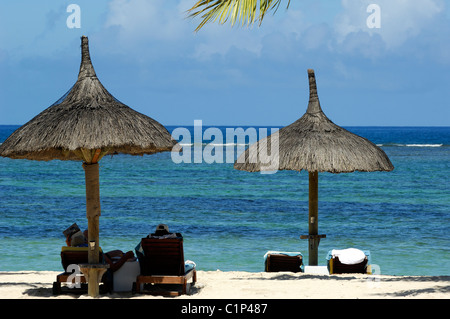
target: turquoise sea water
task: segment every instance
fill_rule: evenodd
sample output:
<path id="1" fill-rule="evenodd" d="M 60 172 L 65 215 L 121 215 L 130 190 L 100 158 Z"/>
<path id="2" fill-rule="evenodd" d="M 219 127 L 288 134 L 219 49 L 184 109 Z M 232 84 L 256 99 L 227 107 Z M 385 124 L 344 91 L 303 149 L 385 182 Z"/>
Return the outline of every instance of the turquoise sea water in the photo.
<path id="1" fill-rule="evenodd" d="M 281 171 L 271 175 L 236 171 L 231 163 L 173 163 L 170 152 L 152 155 L 135 157 L 126 155 L 106 156 L 100 162 L 100 185 L 102 212 L 100 220 L 100 244 L 104 250 L 133 250 L 140 239 L 153 231 L 158 223 L 167 223 L 172 231 L 182 233 L 185 239 L 185 258 L 195 261 L 199 270 L 238 270 L 256 272 L 264 270 L 263 257 L 267 250 L 301 251 L 307 263 L 308 257 L 307 241 L 298 238 L 308 232 L 308 172 Z M 393 172 L 384 172 L 336 174 L 319 173 L 319 233 L 328 235 L 321 242 L 319 248 L 319 265 L 325 265 L 328 250 L 353 247 L 371 251 L 372 263 L 377 264 L 382 274 L 397 275 L 449 275 L 450 253 L 450 127 L 348 127 L 347 129 L 380 145 L 396 167 Z M 81 228 L 86 229 L 84 172 L 80 162 L 66 161 L 41 162 L 0 158 L 0 271 L 33 270 L 62 270 L 59 253 L 64 241 L 62 231 L 76 221 Z M 0 126 L 0 143 L 4 141 L 18 126 Z M 212 141 L 204 139 L 203 146 Z M 171 132 L 177 127 L 167 127 Z M 216 140 L 214 145 L 222 145 Z"/>

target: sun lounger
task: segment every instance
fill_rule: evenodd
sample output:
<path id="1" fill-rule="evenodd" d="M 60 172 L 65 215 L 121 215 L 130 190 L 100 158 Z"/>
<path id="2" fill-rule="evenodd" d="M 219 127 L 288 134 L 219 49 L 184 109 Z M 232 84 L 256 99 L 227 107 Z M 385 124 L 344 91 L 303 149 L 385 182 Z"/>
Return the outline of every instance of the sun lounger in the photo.
<path id="1" fill-rule="evenodd" d="M 264 255 L 265 265 L 265 272 L 278 272 L 282 271 L 297 272 L 302 272 L 302 268 L 303 264 L 302 259 L 304 258 L 300 252 L 285 252 L 273 251 L 269 251 Z"/>
<path id="2" fill-rule="evenodd" d="M 196 273 L 195 264 L 191 262 L 185 262 L 184 258 L 183 243 L 183 238 L 180 237 L 176 238 L 143 238 L 141 242 L 141 246 L 144 253 L 140 260 L 141 266 L 141 273 L 136 279 L 136 283 L 134 289 L 135 293 L 141 293 L 141 285 L 143 285 L 147 293 L 161 295 L 166 295 L 175 296 L 188 293 L 187 286 L 188 280 L 192 279 L 192 284 L 196 283 Z M 177 287 L 173 285 L 181 285 L 181 290 L 173 290 Z M 164 283 L 172 286 L 169 288 L 163 287 Z"/>
<path id="3" fill-rule="evenodd" d="M 61 261 L 63 268 L 65 271 L 57 276 L 56 280 L 53 284 L 53 294 L 59 294 L 63 293 L 61 284 L 74 284 L 79 283 L 81 287 L 81 290 L 74 287 L 67 291 L 73 292 L 87 289 L 86 284 L 86 279 L 79 269 L 78 265 L 88 263 L 88 247 L 70 247 L 64 246 L 61 250 Z M 109 274 L 105 274 L 102 279 L 103 284 L 102 287 L 104 291 L 109 292 L 112 290 L 112 282 L 109 278 Z M 103 257 L 103 253 L 100 249 L 100 259 L 104 258 Z M 76 267 L 68 267 L 72 265 Z"/>
<path id="4" fill-rule="evenodd" d="M 336 249 L 328 251 L 327 260 L 327 264 L 330 274 L 357 273 L 370 273 L 370 251 L 364 251 L 354 248 L 347 248 L 349 249 L 336 250 Z"/>

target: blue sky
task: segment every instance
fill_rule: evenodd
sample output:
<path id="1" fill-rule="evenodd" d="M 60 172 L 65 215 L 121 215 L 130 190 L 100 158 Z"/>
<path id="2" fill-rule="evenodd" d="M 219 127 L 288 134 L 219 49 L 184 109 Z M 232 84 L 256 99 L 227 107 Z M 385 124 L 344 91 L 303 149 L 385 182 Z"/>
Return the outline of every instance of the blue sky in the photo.
<path id="1" fill-rule="evenodd" d="M 0 1 L 0 124 L 23 124 L 60 98 L 76 82 L 80 61 L 80 36 L 89 36 L 91 57 L 100 81 L 120 101 L 166 125 L 193 125 L 195 119 L 203 120 L 203 125 L 239 125 L 286 126 L 302 116 L 306 110 L 308 99 L 307 68 L 313 68 L 316 73 L 319 97 L 325 114 L 339 126 L 450 126 L 450 1 L 440 0 L 292 0 L 289 10 L 285 10 L 286 0 L 275 15 L 269 14 L 260 27 L 241 28 L 209 23 L 197 33 L 193 32 L 200 20 L 186 19 L 186 12 L 196 0 L 46 0 L 32 0 Z M 71 4 L 77 4 L 81 10 L 81 28 L 68 29 L 66 21 L 71 13 L 65 10 Z M 380 28 L 368 28 L 369 4 L 377 4 L 380 9 Z"/>

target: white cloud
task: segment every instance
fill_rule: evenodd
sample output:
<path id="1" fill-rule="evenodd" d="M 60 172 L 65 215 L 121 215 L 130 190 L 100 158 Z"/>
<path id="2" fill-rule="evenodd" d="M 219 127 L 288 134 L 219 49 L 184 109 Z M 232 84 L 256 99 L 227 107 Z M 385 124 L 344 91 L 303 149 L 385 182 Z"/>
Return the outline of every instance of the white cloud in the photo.
<path id="1" fill-rule="evenodd" d="M 232 28 L 228 25 L 209 24 L 197 33 L 193 32 L 201 19 L 189 19 L 187 11 L 194 4 L 192 0 L 167 1 L 163 0 L 112 0 L 109 6 L 105 27 L 115 31 L 117 40 L 124 48 L 145 51 L 157 55 L 158 53 L 175 55 L 180 54 L 196 59 L 203 60 L 208 59 L 215 54 L 224 55 L 228 53 L 230 49 L 235 48 L 246 50 L 257 54 L 260 49 L 258 42 L 261 37 L 257 35 L 258 29 L 250 31 L 244 28 Z"/>
<path id="2" fill-rule="evenodd" d="M 426 46 L 424 41 L 434 34 L 432 41 L 428 47 L 434 47 L 439 60 L 446 60 L 446 46 L 439 44 L 446 35 L 437 33 L 448 20 L 445 14 L 445 2 L 441 0 L 342 0 L 330 8 L 323 2 L 312 3 L 295 2 L 287 11 L 280 8 L 276 14 L 268 14 L 260 27 L 256 24 L 250 27 L 230 26 L 230 24 L 207 23 L 198 33 L 193 32 L 201 20 L 187 18 L 187 10 L 195 3 L 191 0 L 166 1 L 162 0 L 111 0 L 106 17 L 104 35 L 110 39 L 115 51 L 125 51 L 129 57 L 135 53 L 136 58 L 155 61 L 159 58 L 171 57 L 177 59 L 181 57 L 201 61 L 208 61 L 218 56 L 224 57 L 239 52 L 246 56 L 263 57 L 279 61 L 294 60 L 315 52 L 352 56 L 359 56 L 370 59 L 377 59 L 390 53 L 403 54 L 413 49 L 424 52 Z M 367 27 L 367 19 L 371 13 L 366 10 L 370 4 L 377 4 L 381 9 L 381 29 Z"/>
<path id="3" fill-rule="evenodd" d="M 417 36 L 428 26 L 433 24 L 435 18 L 443 12 L 445 7 L 443 0 L 364 0 L 360 1 L 350 0 L 342 0 L 343 12 L 337 15 L 335 23 L 335 29 L 337 33 L 338 40 L 342 42 L 350 33 L 365 32 L 371 34 L 376 33 L 380 35 L 389 49 L 394 49 L 402 45 L 408 40 Z M 371 4 L 377 4 L 381 10 L 381 28 L 369 28 L 366 22 L 371 13 L 367 11 L 367 7 Z"/>
<path id="4" fill-rule="evenodd" d="M 303 12 L 293 8 L 286 11 L 280 10 L 274 15 L 268 14 L 265 18 L 261 27 L 256 23 L 249 27 L 241 27 L 236 24 L 233 28 L 229 23 L 221 25 L 216 22 L 207 24 L 198 33 L 193 32 L 202 19 L 198 18 L 192 19 L 188 17 L 187 10 L 196 2 L 192 0 L 167 1 L 163 0 L 112 0 L 109 5 L 105 27 L 110 30 L 122 48 L 140 50 L 157 54 L 158 45 L 161 50 L 182 50 L 184 56 L 203 61 L 207 60 L 216 55 L 224 56 L 234 50 L 244 51 L 256 56 L 260 56 L 263 49 L 263 43 L 266 36 L 276 34 L 293 34 L 297 37 L 307 26 L 305 17 Z M 310 41 L 310 45 L 315 46 L 314 41 Z"/>
<path id="5" fill-rule="evenodd" d="M 261 30 L 255 28 L 251 30 L 244 28 L 232 28 L 228 25 L 224 25 L 210 24 L 200 31 L 199 33 L 195 34 L 195 48 L 192 56 L 201 60 L 209 59 L 212 56 L 216 54 L 225 55 L 233 48 L 250 52 L 256 55 L 260 55 L 261 45 Z"/>
<path id="6" fill-rule="evenodd" d="M 181 37 L 187 32 L 186 23 L 184 19 L 184 13 L 186 6 L 186 1 L 180 1 L 175 7 L 172 2 L 168 6 L 167 1 L 161 0 L 112 0 L 109 5 L 109 10 L 107 19 L 105 25 L 106 27 L 119 26 L 121 38 L 128 41 L 143 41 L 152 39 L 168 41 L 172 41 Z"/>

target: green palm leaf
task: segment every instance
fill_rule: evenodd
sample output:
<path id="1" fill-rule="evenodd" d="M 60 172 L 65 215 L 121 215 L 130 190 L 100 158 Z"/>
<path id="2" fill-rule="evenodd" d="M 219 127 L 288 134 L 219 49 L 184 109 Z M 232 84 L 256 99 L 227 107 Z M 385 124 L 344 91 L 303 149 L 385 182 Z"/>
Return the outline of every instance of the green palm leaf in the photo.
<path id="1" fill-rule="evenodd" d="M 200 0 L 188 11 L 191 18 L 199 16 L 203 19 L 195 31 L 199 31 L 206 23 L 217 21 L 222 24 L 230 20 L 232 26 L 238 21 L 242 26 L 246 24 L 249 25 L 254 23 L 257 18 L 260 25 L 267 12 L 273 10 L 276 12 L 282 0 Z M 289 6 L 290 0 L 288 0 L 287 9 Z M 259 12 L 257 8 L 259 3 Z"/>

